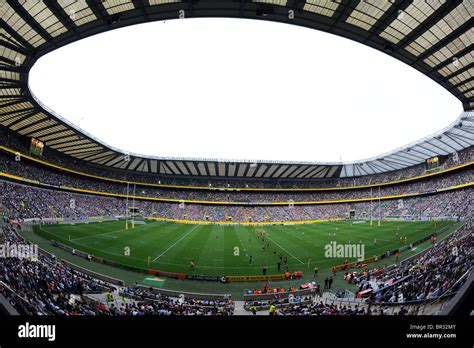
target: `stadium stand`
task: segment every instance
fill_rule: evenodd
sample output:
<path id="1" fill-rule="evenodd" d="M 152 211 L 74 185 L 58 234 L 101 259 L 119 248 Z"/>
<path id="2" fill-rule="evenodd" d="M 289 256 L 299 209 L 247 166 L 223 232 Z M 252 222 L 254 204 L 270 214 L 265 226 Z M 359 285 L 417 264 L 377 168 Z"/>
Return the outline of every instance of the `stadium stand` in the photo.
<path id="1" fill-rule="evenodd" d="M 245 304 L 247 311 L 268 309 L 272 306 L 276 307 L 274 315 L 390 315 L 411 315 L 420 314 L 420 307 L 434 304 L 452 297 L 465 283 L 472 269 L 473 241 L 472 222 L 469 223 L 452 235 L 429 249 L 424 253 L 395 268 L 385 269 L 372 269 L 366 276 L 356 275 L 354 280 L 359 286 L 358 293 L 368 289 L 373 289 L 370 296 L 359 301 L 332 301 L 319 296 L 319 283 L 317 286 L 318 290 L 311 296 L 295 296 L 291 298 L 287 294 L 282 298 L 262 300 L 248 299 Z M 396 311 L 388 309 L 394 305 L 400 306 Z"/>
<path id="2" fill-rule="evenodd" d="M 84 315 L 227 315 L 233 314 L 233 304 L 231 300 L 221 301 L 211 299 L 196 300 L 192 298 L 173 298 L 154 294 L 146 290 L 134 288 L 123 288 L 122 292 L 128 299 L 121 302 L 120 306 L 116 307 L 114 303 L 100 302 L 92 300 L 85 294 L 97 292 L 107 292 L 119 290 L 112 285 L 77 272 L 66 264 L 49 255 L 42 255 L 36 260 L 9 258 L 0 258 L 0 267 L 2 271 L 0 278 L 0 292 L 19 313 L 25 315 L 65 315 L 69 316 Z M 4 224 L 0 238 L 0 243 L 19 243 L 24 242 L 16 233 L 13 227 Z"/>
<path id="3" fill-rule="evenodd" d="M 410 183 L 387 186 L 381 186 L 379 192 L 378 187 L 347 190 L 300 192 L 258 192 L 250 191 L 246 192 L 232 191 L 223 192 L 217 191 L 158 188 L 139 185 L 135 187 L 138 196 L 159 198 L 165 200 L 189 200 L 239 202 L 255 202 L 259 203 L 272 202 L 289 202 L 320 201 L 338 199 L 353 199 L 383 196 L 388 196 L 431 191 L 472 182 L 474 178 L 473 170 L 468 167 L 454 172 L 450 172 L 440 176 L 432 177 Z M 99 180 L 78 177 L 28 163 L 15 161 L 12 156 L 1 156 L 0 161 L 0 170 L 4 173 L 27 179 L 34 180 L 47 185 L 63 186 L 109 193 L 127 194 L 127 185 Z"/>
<path id="4" fill-rule="evenodd" d="M 387 265 L 376 265 L 366 272 L 346 268 L 340 275 L 348 285 L 356 285 L 358 294 L 365 292 L 368 296 L 353 302 L 338 300 L 336 295 L 315 283 L 311 289 L 284 288 L 278 297 L 256 294 L 244 304 L 235 302 L 230 297 L 197 295 L 175 296 L 141 286 L 125 286 L 81 269 L 44 251 L 36 258 L 0 258 L 0 312 L 34 315 L 124 315 L 229 315 L 263 311 L 276 315 L 352 315 L 421 314 L 419 308 L 446 302 L 464 289 L 472 272 L 474 184 L 474 127 L 472 65 L 472 1 L 389 2 L 295 1 L 192 1 L 187 4 L 193 17 L 222 16 L 288 22 L 289 9 L 295 14 L 294 24 L 338 34 L 369 46 L 408 64 L 441 85 L 461 101 L 464 112 L 444 130 L 406 146 L 370 159 L 346 163 L 238 161 L 164 158 L 132 154 L 110 147 L 48 109 L 28 90 L 29 71 L 38 59 L 52 50 L 92 35 L 129 25 L 170 18 L 182 11 L 182 1 L 6 1 L 1 5 L 0 66 L 0 209 L 2 213 L 0 245 L 25 243 L 18 230 L 28 224 L 56 223 L 61 220 L 87 222 L 94 217 L 121 218 L 128 213 L 128 199 L 146 217 L 172 220 L 202 222 L 274 223 L 340 219 L 363 220 L 396 218 L 402 220 L 451 220 L 460 226 L 454 233 L 407 259 Z M 426 162 L 434 158 L 441 159 L 438 167 L 428 168 Z M 33 154 L 31 143 L 42 144 L 40 153 Z"/>
<path id="5" fill-rule="evenodd" d="M 187 204 L 183 206 L 175 203 L 136 201 L 135 205 L 148 217 L 157 217 L 178 220 L 186 220 L 205 221 L 207 216 L 209 221 L 226 221 L 226 217 L 231 217 L 234 222 L 244 222 L 253 221 L 268 222 L 316 220 L 339 218 L 346 218 L 349 211 L 354 209 L 356 218 L 365 219 L 378 218 L 378 210 L 370 202 L 350 203 L 303 206 L 294 205 L 291 209 L 287 206 L 212 206 L 193 204 Z M 124 199 L 88 195 L 49 190 L 4 182 L 0 182 L 2 189 L 2 203 L 8 217 L 15 220 L 50 218 L 59 218 L 80 220 L 95 216 L 125 216 Z M 473 191 L 467 189 L 430 195 L 404 199 L 402 206 L 398 200 L 380 201 L 382 217 L 393 216 L 403 216 L 415 219 L 428 219 L 432 217 L 441 217 L 459 219 L 463 219 L 474 199 Z"/>

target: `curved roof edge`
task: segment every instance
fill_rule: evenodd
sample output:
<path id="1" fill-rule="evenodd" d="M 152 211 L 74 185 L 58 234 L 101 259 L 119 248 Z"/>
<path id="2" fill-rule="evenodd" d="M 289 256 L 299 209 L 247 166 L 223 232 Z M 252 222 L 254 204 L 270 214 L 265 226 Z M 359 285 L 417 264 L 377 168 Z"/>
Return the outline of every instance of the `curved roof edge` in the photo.
<path id="1" fill-rule="evenodd" d="M 32 94 L 35 101 L 48 112 L 72 128 L 83 134 L 92 140 L 115 152 L 116 156 L 129 157 L 128 161 L 123 160 L 118 162 L 130 162 L 139 160 L 144 164 L 154 160 L 158 163 L 166 163 L 171 172 L 164 174 L 174 175 L 225 178 L 239 175 L 209 175 L 209 165 L 239 166 L 233 172 L 248 172 L 250 168 L 255 168 L 254 173 L 261 172 L 264 167 L 266 172 L 274 173 L 283 166 L 287 166 L 285 172 L 289 172 L 288 168 L 292 168 L 294 175 L 289 175 L 280 179 L 306 179 L 304 173 L 319 172 L 321 176 L 315 178 L 335 178 L 354 177 L 378 174 L 403 169 L 423 163 L 428 159 L 435 156 L 453 154 L 474 145 L 474 111 L 463 111 L 456 120 L 443 129 L 423 138 L 396 149 L 377 156 L 361 160 L 353 161 L 332 162 L 248 160 L 204 158 L 191 158 L 148 156 L 122 150 L 109 145 L 91 135 L 44 105 Z M 197 175 L 190 169 L 190 165 L 194 166 Z M 206 171 L 201 171 L 202 166 L 207 167 Z M 216 174 L 221 172 L 215 167 Z M 173 172 L 173 166 L 179 171 Z M 265 179 L 277 179 L 269 176 Z M 252 176 L 254 180 L 260 176 Z M 230 170 L 226 167 L 225 172 Z M 334 174 L 329 176 L 330 171 Z M 241 178 L 250 178 L 246 176 Z"/>
<path id="2" fill-rule="evenodd" d="M 391 170 L 401 169 L 419 164 L 436 155 L 448 155 L 457 152 L 474 145 L 474 111 L 467 111 L 462 113 L 457 119 L 448 126 L 441 130 L 423 138 L 399 148 L 375 157 L 364 160 L 345 163 L 340 177 L 347 177 L 371 174 L 375 174 L 378 172 L 371 172 L 367 173 L 367 168 L 372 169 L 379 167 L 394 167 Z"/>
<path id="3" fill-rule="evenodd" d="M 104 2 L 84 1 L 76 2 L 60 1 L 19 2 L 14 0 L 4 0 L 0 9 L 0 124 L 23 136 L 38 138 L 50 148 L 86 162 L 107 167 L 168 176 L 218 178 L 262 179 L 317 179 L 362 176 L 402 169 L 421 163 L 429 157 L 451 153 L 473 145 L 474 139 L 473 123 L 474 91 L 472 52 L 473 16 L 474 2 L 460 0 L 420 3 L 407 0 L 381 2 L 292 0 L 200 1 L 183 2 L 179 0 L 127 0 Z M 34 97 L 28 87 L 28 71 L 39 57 L 67 44 L 95 34 L 131 25 L 153 21 L 176 19 L 186 17 L 223 17 L 267 20 L 302 26 L 338 35 L 358 42 L 383 52 L 411 66 L 441 85 L 461 101 L 465 112 L 450 126 L 431 136 L 375 158 L 347 163 L 255 161 L 149 157 L 125 152 L 105 144 L 49 110 Z"/>

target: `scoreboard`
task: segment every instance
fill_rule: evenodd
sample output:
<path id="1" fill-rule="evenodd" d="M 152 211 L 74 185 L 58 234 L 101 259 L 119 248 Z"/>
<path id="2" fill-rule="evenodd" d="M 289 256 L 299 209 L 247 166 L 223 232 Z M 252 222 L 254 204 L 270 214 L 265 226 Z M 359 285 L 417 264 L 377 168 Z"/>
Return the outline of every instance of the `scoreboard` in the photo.
<path id="1" fill-rule="evenodd" d="M 32 154 L 38 156 L 42 156 L 44 147 L 44 143 L 34 138 L 31 138 L 30 146 L 29 150 L 31 155 Z"/>
<path id="2" fill-rule="evenodd" d="M 426 169 L 430 170 L 433 169 L 440 167 L 445 161 L 447 157 L 448 156 L 436 156 L 426 160 Z"/>

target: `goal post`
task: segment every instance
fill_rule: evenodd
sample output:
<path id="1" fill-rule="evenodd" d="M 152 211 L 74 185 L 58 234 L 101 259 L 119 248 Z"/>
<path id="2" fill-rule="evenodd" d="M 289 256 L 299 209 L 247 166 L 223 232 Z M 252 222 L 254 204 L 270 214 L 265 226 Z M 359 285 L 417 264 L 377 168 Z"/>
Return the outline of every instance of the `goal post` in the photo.
<path id="1" fill-rule="evenodd" d="M 129 228 L 129 224 L 131 229 L 134 229 L 136 225 L 141 225 L 146 224 L 146 219 L 144 215 L 140 212 L 139 208 L 133 206 L 129 206 L 128 209 L 128 217 L 126 223 L 126 228 L 124 229 L 128 230 Z"/>

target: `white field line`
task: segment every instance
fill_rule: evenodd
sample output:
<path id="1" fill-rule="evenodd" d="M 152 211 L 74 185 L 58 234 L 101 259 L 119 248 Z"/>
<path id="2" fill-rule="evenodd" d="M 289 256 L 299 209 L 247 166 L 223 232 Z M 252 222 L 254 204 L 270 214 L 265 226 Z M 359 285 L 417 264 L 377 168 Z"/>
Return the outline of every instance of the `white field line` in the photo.
<path id="1" fill-rule="evenodd" d="M 298 258 L 291 253 L 289 251 L 282 247 L 282 246 L 266 235 L 266 239 L 267 238 L 275 244 L 281 249 L 284 251 L 292 257 L 298 261 L 302 264 L 306 264 L 303 262 Z"/>
<path id="2" fill-rule="evenodd" d="M 350 232 L 352 231 L 338 230 L 339 231 L 335 232 L 337 236 L 337 233 L 343 233 L 341 234 L 347 233 L 353 236 L 363 239 L 372 239 L 367 236 L 357 234 Z M 377 237 L 374 237 L 374 239 L 375 239 L 386 242 L 393 242 L 393 240 L 390 240 Z M 354 238 L 354 242 L 355 242 L 357 238 Z M 397 239 L 396 237 L 395 239 Z"/>
<path id="3" fill-rule="evenodd" d="M 125 256 L 122 254 L 113 252 L 101 249 L 97 249 L 92 247 L 88 245 L 85 245 L 77 242 L 74 244 L 76 244 L 93 249 L 99 251 L 109 254 L 119 256 Z M 222 266 L 202 266 L 196 265 L 195 268 L 198 269 L 222 269 Z M 183 264 L 173 263 L 167 262 L 161 262 L 162 265 L 184 266 L 186 266 Z M 146 261 L 146 259 L 139 258 L 130 256 L 127 256 L 127 258 L 143 261 Z M 235 269 L 240 269 L 243 267 L 239 266 L 227 266 L 224 268 Z M 248 268 L 255 269 L 261 269 L 261 266 L 254 266 L 250 267 L 246 267 Z M 326 262 L 326 260 L 320 260 L 322 261 L 317 261 L 311 262 L 311 264 L 315 263 Z M 183 259 L 191 260 L 191 258 L 185 258 Z M 291 265 L 293 264 L 288 264 Z"/>
<path id="4" fill-rule="evenodd" d="M 186 237 L 198 227 L 200 225 L 197 225 L 191 229 L 190 230 L 190 231 L 183 236 L 174 243 L 163 252 L 154 259 L 151 261 L 154 262 L 162 256 L 168 251 L 172 248 L 183 239 Z"/>
<path id="5" fill-rule="evenodd" d="M 83 237 L 72 239 L 69 241 L 74 241 L 86 239 L 101 236 L 106 235 L 123 231 L 125 231 L 125 229 L 118 229 L 120 230 L 116 230 L 99 234 Z"/>

